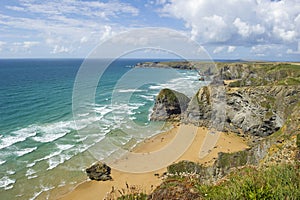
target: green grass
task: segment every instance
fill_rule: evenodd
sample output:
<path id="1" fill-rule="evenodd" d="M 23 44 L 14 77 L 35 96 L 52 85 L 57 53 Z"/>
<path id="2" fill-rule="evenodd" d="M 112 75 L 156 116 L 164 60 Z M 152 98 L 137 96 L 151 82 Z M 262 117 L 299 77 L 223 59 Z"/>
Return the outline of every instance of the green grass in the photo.
<path id="1" fill-rule="evenodd" d="M 244 79 L 240 80 L 238 80 L 229 84 L 229 87 L 239 87 L 252 86 L 273 85 L 299 85 L 300 83 L 300 66 L 287 63 L 263 63 L 259 64 L 255 64 L 251 66 L 249 63 L 250 69 L 250 70 L 254 72 L 257 76 L 258 77 L 244 77 Z M 239 65 L 235 67 L 239 68 Z"/>
<path id="2" fill-rule="evenodd" d="M 280 69 L 288 70 L 286 69 L 293 70 L 300 70 L 300 66 L 298 65 L 291 64 L 287 63 L 282 63 L 278 64 L 269 68 L 269 70 L 282 70 Z"/>
<path id="3" fill-rule="evenodd" d="M 189 173 L 195 173 L 200 174 L 203 169 L 204 168 L 200 165 L 196 163 L 189 161 L 180 161 L 180 162 L 173 164 L 167 167 L 168 173 L 172 174 Z"/>
<path id="4" fill-rule="evenodd" d="M 159 102 L 160 101 L 161 101 L 166 98 L 168 102 L 173 103 L 174 103 L 178 102 L 177 98 L 173 91 L 169 89 L 165 89 L 161 90 L 157 98 Z"/>
<path id="5" fill-rule="evenodd" d="M 246 150 L 242 150 L 244 151 L 240 151 L 232 153 L 219 153 L 219 164 L 218 162 L 219 167 L 223 169 L 228 168 L 242 166 L 247 164 L 248 154 L 250 153 Z"/>
<path id="6" fill-rule="evenodd" d="M 283 80 L 281 80 L 277 83 L 280 85 L 299 85 L 300 83 L 300 77 L 294 77 L 296 78 L 291 77 L 289 77 Z"/>
<path id="7" fill-rule="evenodd" d="M 281 166 L 274 166 L 260 171 L 256 169 L 251 167 L 247 167 L 236 171 L 227 176 L 224 181 L 216 185 L 207 185 L 199 184 L 197 188 L 203 199 L 248 199 L 252 200 L 261 199 L 300 199 L 300 173 L 299 169 L 292 165 L 283 165 Z"/>

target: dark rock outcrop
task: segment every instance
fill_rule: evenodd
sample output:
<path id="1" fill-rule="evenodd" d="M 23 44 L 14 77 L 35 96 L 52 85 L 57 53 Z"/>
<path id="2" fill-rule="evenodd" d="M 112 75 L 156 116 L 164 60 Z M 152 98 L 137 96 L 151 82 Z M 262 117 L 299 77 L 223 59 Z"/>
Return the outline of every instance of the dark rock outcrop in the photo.
<path id="1" fill-rule="evenodd" d="M 151 115 L 150 119 L 154 121 L 175 120 L 179 120 L 180 118 L 181 113 L 183 113 L 187 108 L 188 104 L 190 100 L 188 97 L 181 93 L 168 89 L 165 89 L 161 90 L 156 99 L 152 114 Z"/>
<path id="2" fill-rule="evenodd" d="M 261 86 L 259 87 L 244 87 L 232 89 L 227 89 L 226 94 L 226 115 L 225 130 L 232 131 L 237 133 L 241 132 L 250 134 L 256 136 L 266 136 L 270 135 L 278 130 L 282 127 L 290 112 L 296 105 L 295 98 L 300 98 L 300 86 Z M 293 92 L 293 96 L 289 95 Z"/>
<path id="3" fill-rule="evenodd" d="M 111 168 L 104 163 L 100 162 L 98 162 L 85 170 L 88 176 L 91 180 L 103 181 L 112 180 L 112 177 L 110 176 Z"/>

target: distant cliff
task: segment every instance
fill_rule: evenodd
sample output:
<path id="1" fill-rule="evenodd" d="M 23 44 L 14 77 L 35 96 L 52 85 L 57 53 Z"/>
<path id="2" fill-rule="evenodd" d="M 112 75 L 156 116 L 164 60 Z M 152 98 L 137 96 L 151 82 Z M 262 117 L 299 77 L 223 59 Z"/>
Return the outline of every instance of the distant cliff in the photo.
<path id="1" fill-rule="evenodd" d="M 138 63 L 133 67 L 140 68 L 170 68 L 186 70 L 197 70 L 203 72 L 205 72 L 205 75 L 212 75 L 215 73 L 216 73 L 215 63 L 208 61 L 207 62 L 203 61 L 161 61 L 157 62 L 144 62 Z"/>
<path id="2" fill-rule="evenodd" d="M 149 62 L 137 63 L 135 66 L 135 67 L 140 68 L 150 68 L 148 67 L 155 68 L 170 68 L 181 69 L 185 69 L 190 70 L 195 68 L 191 62 L 179 61 L 177 62 Z"/>

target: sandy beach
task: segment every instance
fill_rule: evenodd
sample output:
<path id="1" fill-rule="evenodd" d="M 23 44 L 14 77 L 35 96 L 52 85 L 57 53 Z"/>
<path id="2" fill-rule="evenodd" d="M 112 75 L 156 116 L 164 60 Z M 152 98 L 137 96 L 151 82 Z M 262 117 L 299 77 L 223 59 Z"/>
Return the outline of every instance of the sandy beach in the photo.
<path id="1" fill-rule="evenodd" d="M 217 138 L 216 142 L 212 141 L 212 144 L 209 144 L 209 131 L 203 127 L 196 127 L 192 125 L 182 125 L 173 127 L 170 131 L 164 132 L 146 140 L 135 147 L 132 151 L 138 155 L 149 155 L 153 154 L 156 158 L 153 162 L 153 158 L 147 160 L 146 156 L 143 162 L 138 161 L 139 158 L 134 155 L 136 154 L 129 155 L 124 158 L 117 161 L 113 164 L 111 174 L 114 180 L 105 182 L 87 181 L 79 185 L 72 191 L 59 197 L 60 200 L 67 200 L 104 199 L 112 190 L 119 190 L 126 189 L 126 184 L 137 187 L 142 191 L 148 193 L 162 182 L 161 178 L 158 177 L 166 171 L 166 166 L 162 168 L 147 172 L 148 168 L 146 167 L 144 173 L 139 173 L 125 172 L 136 169 L 138 170 L 144 166 L 149 166 L 153 168 L 162 164 L 168 158 L 173 158 L 177 162 L 183 160 L 188 160 L 200 163 L 206 165 L 212 164 L 217 157 L 218 152 L 233 152 L 242 150 L 248 147 L 244 139 L 233 134 L 218 132 L 215 133 L 214 138 Z M 187 143 L 191 141 L 188 148 L 182 147 L 184 150 L 183 154 L 176 158 L 177 149 L 175 152 L 174 147 L 181 148 L 181 143 Z M 200 150 L 204 140 L 207 144 L 203 146 L 202 150 L 207 152 L 201 154 Z M 173 151 L 168 151 L 166 147 L 173 148 Z M 206 155 L 202 158 L 200 158 L 201 155 Z M 129 166 L 128 170 L 125 169 Z"/>

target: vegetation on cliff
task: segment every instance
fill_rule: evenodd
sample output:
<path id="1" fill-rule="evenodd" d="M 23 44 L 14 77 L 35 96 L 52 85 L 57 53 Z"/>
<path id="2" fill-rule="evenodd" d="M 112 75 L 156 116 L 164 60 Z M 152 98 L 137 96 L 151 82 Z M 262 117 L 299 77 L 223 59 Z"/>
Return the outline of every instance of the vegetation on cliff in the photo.
<path id="1" fill-rule="evenodd" d="M 191 174 L 187 175 L 180 175 L 169 177 L 158 187 L 150 194 L 148 196 L 144 193 L 134 193 L 126 194 L 118 198 L 118 200 L 153 200 L 178 199 L 182 200 L 205 199 L 221 200 L 226 199 L 230 199 L 234 200 L 239 199 L 251 200 L 262 199 L 298 199 L 300 196 L 300 172 L 296 165 L 275 165 L 268 168 L 260 169 L 252 166 L 248 166 L 237 169 L 214 184 L 203 184 L 196 176 Z"/>
<path id="2" fill-rule="evenodd" d="M 228 65 L 220 64 L 218 65 L 219 69 L 219 74 L 216 76 L 223 80 L 233 80 L 227 85 L 230 87 L 259 86 L 263 86 L 282 85 L 288 86 L 293 85 L 300 85 L 300 65 L 297 65 L 289 63 L 245 63 L 243 64 L 226 64 Z"/>
<path id="3" fill-rule="evenodd" d="M 221 180 L 217 183 L 212 185 L 208 185 L 196 183 L 197 184 L 197 188 L 203 199 L 254 199 L 296 199 L 300 197 L 300 171 L 293 165 L 274 165 L 269 168 L 263 169 L 258 169 L 254 167 L 247 167 L 236 170 Z"/>

